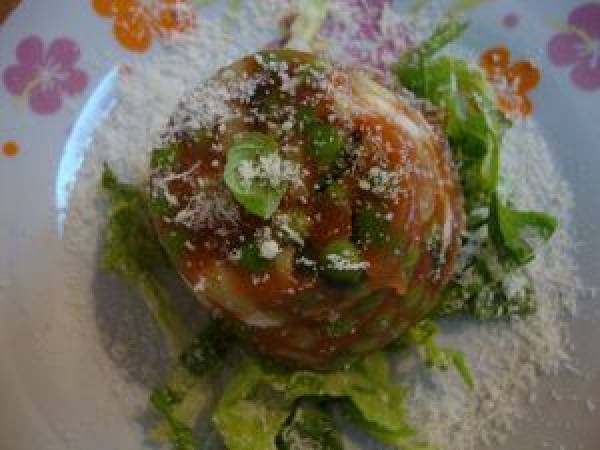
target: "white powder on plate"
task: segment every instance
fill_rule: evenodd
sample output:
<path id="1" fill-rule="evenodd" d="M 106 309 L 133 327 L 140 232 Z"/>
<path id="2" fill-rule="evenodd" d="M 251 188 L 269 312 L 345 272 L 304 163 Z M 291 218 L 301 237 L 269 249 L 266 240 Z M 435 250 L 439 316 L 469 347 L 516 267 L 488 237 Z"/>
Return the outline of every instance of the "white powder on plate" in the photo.
<path id="1" fill-rule="evenodd" d="M 471 321 L 449 321 L 442 326 L 448 333 L 443 336 L 451 345 L 464 350 L 472 364 L 477 385 L 473 391 L 464 388 L 456 377 L 420 371 L 406 371 L 405 364 L 399 363 L 398 371 L 416 386 L 410 395 L 409 412 L 413 421 L 431 442 L 447 449 L 478 449 L 483 444 L 502 443 L 511 434 L 517 422 L 525 413 L 541 374 L 555 373 L 569 361 L 567 348 L 568 340 L 566 318 L 575 311 L 577 297 L 583 290 L 572 253 L 573 242 L 569 234 L 571 228 L 570 215 L 574 205 L 572 195 L 556 169 L 544 139 L 534 122 L 516 123 L 507 133 L 502 151 L 503 166 L 502 171 L 508 190 L 513 193 L 516 206 L 526 209 L 544 210 L 556 216 L 561 226 L 549 243 L 539 251 L 536 258 L 527 268 L 535 287 L 540 309 L 534 316 L 525 320 L 516 318 L 509 321 L 475 323 Z"/>
<path id="2" fill-rule="evenodd" d="M 474 367 L 477 386 L 473 391 L 466 390 L 456 376 L 409 368 L 405 360 L 396 366 L 399 376 L 410 387 L 409 412 L 414 423 L 431 442 L 441 448 L 470 450 L 479 449 L 484 444 L 503 441 L 510 433 L 515 423 L 524 413 L 541 372 L 555 372 L 568 361 L 568 339 L 564 315 L 574 311 L 577 294 L 583 289 L 571 251 L 572 245 L 570 216 L 573 205 L 572 195 L 556 169 L 542 135 L 534 123 L 516 123 L 506 136 L 503 152 L 503 173 L 507 191 L 513 193 L 519 207 L 548 211 L 559 218 L 561 227 L 528 268 L 539 298 L 539 312 L 531 319 L 489 323 L 448 321 L 442 328 L 452 331 L 443 337 L 467 353 Z M 78 253 L 86 265 L 94 264 L 104 213 L 98 187 L 103 162 L 107 162 L 121 178 L 143 184 L 147 178 L 149 153 L 163 127 L 184 93 L 211 76 L 216 69 L 266 44 L 268 37 L 267 29 L 273 27 L 293 3 L 272 0 L 242 10 L 235 26 L 235 36 L 224 31 L 220 24 L 203 21 L 197 30 L 168 45 L 154 57 L 137 61 L 119 80 L 116 90 L 116 105 L 96 133 L 73 191 L 65 227 L 65 239 L 69 248 Z M 439 16 L 435 7 L 415 20 L 389 10 L 382 15 L 364 10 L 360 0 L 335 0 L 330 18 L 321 36 L 329 45 L 327 52 L 335 59 L 383 68 L 399 50 L 422 38 Z M 358 24 L 366 18 L 372 21 L 377 32 L 358 39 L 365 30 Z"/>

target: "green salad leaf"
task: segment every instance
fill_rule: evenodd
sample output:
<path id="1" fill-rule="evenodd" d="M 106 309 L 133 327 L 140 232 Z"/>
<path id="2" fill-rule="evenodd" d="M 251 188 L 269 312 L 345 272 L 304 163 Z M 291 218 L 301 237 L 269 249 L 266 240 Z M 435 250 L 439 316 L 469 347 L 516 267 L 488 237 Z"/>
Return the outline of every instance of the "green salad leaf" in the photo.
<path id="1" fill-rule="evenodd" d="M 469 388 L 473 388 L 475 384 L 470 366 L 464 354 L 460 351 L 449 348 L 441 347 L 437 344 L 436 339 L 439 329 L 432 320 L 426 319 L 420 322 L 411 329 L 394 343 L 391 348 L 403 348 L 409 346 L 416 346 L 420 349 L 425 365 L 430 368 L 446 371 L 453 366 L 463 381 Z"/>
<path id="2" fill-rule="evenodd" d="M 166 340 L 173 355 L 178 355 L 191 340 L 191 334 L 184 322 L 174 309 L 168 294 L 156 276 L 156 270 L 166 266 L 167 260 L 153 228 L 146 197 L 143 192 L 134 186 L 119 181 L 109 167 L 105 164 L 101 182 L 101 187 L 108 200 L 107 221 L 105 229 L 102 262 L 105 269 L 116 274 L 131 287 L 139 291 L 147 306 L 153 315 Z"/>
<path id="3" fill-rule="evenodd" d="M 179 358 L 179 362 L 163 385 L 156 388 L 151 392 L 150 403 L 160 415 L 161 419 L 151 433 L 157 441 L 170 442 L 174 450 L 195 450 L 197 447 L 193 439 L 192 428 L 203 408 L 207 406 L 212 388 L 211 377 L 222 365 L 226 356 L 235 342 L 229 331 L 225 329 L 221 321 L 213 321 L 200 333 L 194 338 L 192 342 Z"/>
<path id="4" fill-rule="evenodd" d="M 229 450 L 276 449 L 276 437 L 290 415 L 294 405 L 299 399 L 308 398 L 333 399 L 351 403 L 367 432 L 377 429 L 395 436 L 398 443 L 414 436 L 415 432 L 408 424 L 403 404 L 405 396 L 404 388 L 390 382 L 387 361 L 382 353 L 369 355 L 346 370 L 328 373 L 321 373 L 309 371 L 287 371 L 262 364 L 254 359 L 249 359 L 239 368 L 227 387 L 213 418 Z"/>
<path id="5" fill-rule="evenodd" d="M 467 212 L 486 204 L 497 187 L 499 175 L 500 153 L 502 135 L 508 123 L 496 108 L 495 94 L 480 71 L 470 67 L 466 61 L 448 56 L 442 56 L 431 60 L 418 60 L 418 65 L 396 66 L 396 73 L 402 83 L 419 97 L 427 99 L 446 111 L 445 131 L 454 153 L 454 157 L 458 161 L 467 204 Z"/>
<path id="6" fill-rule="evenodd" d="M 260 164 L 262 158 L 279 153 L 278 144 L 271 136 L 258 132 L 247 132 L 238 137 L 227 153 L 227 159 L 224 170 L 224 181 L 236 200 L 249 212 L 267 220 L 277 209 L 287 189 L 287 184 L 284 182 L 274 186 L 270 180 L 261 178 L 245 178 L 239 170 L 245 165 Z"/>
<path id="7" fill-rule="evenodd" d="M 343 450 L 343 443 L 335 422 L 327 406 L 312 400 L 305 399 L 299 402 L 288 421 L 281 430 L 277 439 L 277 446 L 278 450 L 293 450 L 301 448 L 308 450 Z"/>
<path id="8" fill-rule="evenodd" d="M 150 404 L 160 415 L 162 419 L 152 432 L 152 437 L 158 441 L 171 443 L 173 450 L 197 450 L 193 437 L 192 426 L 197 417 L 205 396 L 205 383 L 199 384 L 197 377 L 183 369 L 175 371 L 176 376 L 172 375 L 170 384 L 162 388 L 153 390 L 150 399 Z"/>
<path id="9" fill-rule="evenodd" d="M 149 209 L 150 203 L 142 191 L 133 185 L 120 182 L 110 168 L 105 164 L 101 186 L 108 199 L 107 220 L 103 253 L 103 266 L 107 270 L 115 273 L 129 285 L 139 291 L 166 339 L 173 357 L 180 360 L 164 384 L 152 391 L 150 402 L 161 418 L 152 433 L 154 438 L 163 442 L 169 442 L 174 450 L 196 450 L 197 446 L 193 439 L 192 426 L 208 399 L 211 386 L 207 376 L 220 366 L 232 343 L 232 337 L 223 327 L 221 322 L 214 322 L 205 330 L 194 338 L 186 323 L 173 306 L 170 296 L 157 277 L 156 272 L 168 267 L 168 259 L 154 230 Z"/>
<path id="10" fill-rule="evenodd" d="M 391 430 L 380 426 L 376 423 L 367 421 L 360 413 L 360 412 L 351 402 L 347 401 L 341 404 L 343 416 L 349 420 L 353 425 L 361 429 L 379 442 L 400 450 L 434 450 L 436 449 L 425 442 L 418 439 L 412 429 L 401 429 Z"/>
<path id="11" fill-rule="evenodd" d="M 551 236 L 557 225 L 556 219 L 544 213 L 529 211 L 519 211 L 499 199 L 500 152 L 503 134 L 512 123 L 496 108 L 496 93 L 480 70 L 462 59 L 445 55 L 437 56 L 437 52 L 467 29 L 464 22 L 449 20 L 436 28 L 431 37 L 415 49 L 403 55 L 395 66 L 394 71 L 400 83 L 420 97 L 429 101 L 443 112 L 443 126 L 458 166 L 464 193 L 468 233 L 487 235 L 479 244 L 479 253 L 475 252 L 443 293 L 445 303 L 441 309 L 442 313 L 465 312 L 481 319 L 498 318 L 515 314 L 526 315 L 536 310 L 532 287 L 513 295 L 506 291 L 504 280 L 516 269 L 531 261 L 535 252 L 524 232 L 546 241 Z"/>

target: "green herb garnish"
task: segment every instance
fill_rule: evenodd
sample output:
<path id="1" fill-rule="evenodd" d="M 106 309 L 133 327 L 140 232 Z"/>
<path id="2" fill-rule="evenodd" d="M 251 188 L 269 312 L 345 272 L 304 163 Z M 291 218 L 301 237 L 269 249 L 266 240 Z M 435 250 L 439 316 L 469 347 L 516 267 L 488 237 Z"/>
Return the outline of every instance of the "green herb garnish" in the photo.
<path id="1" fill-rule="evenodd" d="M 236 200 L 249 212 L 264 219 L 269 219 L 276 210 L 287 189 L 287 183 L 272 184 L 269 180 L 243 177 L 239 169 L 245 164 L 259 164 L 261 157 L 278 154 L 279 150 L 277 142 L 271 136 L 257 132 L 247 132 L 238 137 L 227 153 L 227 159 L 224 171 L 224 181 Z"/>

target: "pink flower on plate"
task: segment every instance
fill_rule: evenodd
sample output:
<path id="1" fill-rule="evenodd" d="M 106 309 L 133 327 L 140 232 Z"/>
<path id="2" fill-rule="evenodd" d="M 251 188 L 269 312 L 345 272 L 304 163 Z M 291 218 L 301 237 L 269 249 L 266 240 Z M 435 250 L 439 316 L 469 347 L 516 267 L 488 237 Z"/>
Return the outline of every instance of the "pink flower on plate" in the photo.
<path id="1" fill-rule="evenodd" d="M 88 82 L 88 77 L 86 73 L 75 66 L 80 57 L 80 48 L 73 40 L 65 38 L 59 38 L 52 41 L 46 50 L 42 41 L 38 36 L 29 36 L 20 41 L 15 51 L 17 63 L 9 66 L 3 71 L 3 82 L 8 92 L 27 100 L 32 110 L 39 114 L 52 114 L 61 108 L 63 95 L 73 96 L 83 92 Z"/>
<path id="2" fill-rule="evenodd" d="M 393 12 L 393 0 L 344 0 L 343 14 L 332 8 L 321 34 L 328 40 L 335 42 L 343 48 L 344 57 L 349 56 L 352 63 L 368 67 L 383 73 L 386 66 L 395 61 L 399 53 L 411 44 L 410 32 L 398 22 L 388 23 L 390 16 Z"/>
<path id="3" fill-rule="evenodd" d="M 583 90 L 592 91 L 600 88 L 600 3 L 587 3 L 572 10 L 568 18 L 568 27 L 563 31 L 553 36 L 548 43 L 547 47 L 548 55 L 552 63 L 558 66 L 573 66 L 569 76 L 574 84 Z"/>

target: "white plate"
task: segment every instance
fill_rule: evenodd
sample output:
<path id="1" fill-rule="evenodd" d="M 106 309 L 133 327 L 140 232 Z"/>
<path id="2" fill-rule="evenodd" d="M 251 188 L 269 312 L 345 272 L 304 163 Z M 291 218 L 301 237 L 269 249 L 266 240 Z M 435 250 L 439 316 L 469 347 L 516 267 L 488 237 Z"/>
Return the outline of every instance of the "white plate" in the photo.
<path id="1" fill-rule="evenodd" d="M 119 340 L 134 340 L 133 345 L 148 346 L 144 339 L 152 339 L 152 322 L 120 286 L 86 266 L 66 250 L 60 228 L 68 198 L 67 193 L 95 125 L 114 100 L 112 87 L 118 64 L 148 57 L 128 50 L 112 36 L 113 19 L 99 16 L 87 1 L 58 0 L 48 1 L 25 0 L 0 28 L 0 73 L 10 68 L 39 75 L 40 66 L 48 67 L 48 57 L 63 63 L 57 74 L 70 77 L 58 93 L 41 93 L 34 82 L 26 88 L 5 79 L 0 88 L 0 337 L 0 448 L 19 450 L 67 448 L 92 450 L 140 448 L 144 432 L 131 417 L 143 413 L 147 384 L 157 377 L 152 368 L 165 359 L 160 349 L 142 354 L 120 354 Z M 575 251 L 585 285 L 594 287 L 600 273 L 600 184 L 597 176 L 600 166 L 600 2 L 539 1 L 462 2 L 473 23 L 461 43 L 478 55 L 485 48 L 501 44 L 510 48 L 515 58 L 534 58 L 542 72 L 542 83 L 531 94 L 535 107 L 535 114 L 563 177 L 568 181 L 577 201 L 573 218 L 579 248 Z M 511 449 L 557 448 L 600 450 L 599 415 L 592 406 L 600 403 L 599 307 L 589 300 L 581 302 L 577 318 L 571 324 L 575 365 L 584 375 L 567 372 L 545 379 L 537 388 L 537 400 L 517 427 L 515 436 L 498 448 Z M 588 23 L 588 51 L 593 54 L 595 67 L 584 71 L 584 57 L 549 49 L 549 42 L 560 32 L 578 36 L 566 27 L 571 13 L 584 6 Z M 211 5 L 199 12 L 203 20 L 215 19 L 228 5 Z M 164 51 L 159 38 L 153 34 L 147 54 Z M 229 8 L 236 8 L 236 1 L 229 1 Z"/>

